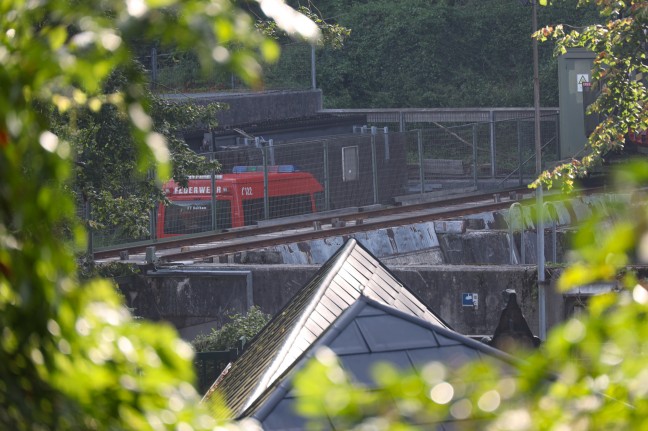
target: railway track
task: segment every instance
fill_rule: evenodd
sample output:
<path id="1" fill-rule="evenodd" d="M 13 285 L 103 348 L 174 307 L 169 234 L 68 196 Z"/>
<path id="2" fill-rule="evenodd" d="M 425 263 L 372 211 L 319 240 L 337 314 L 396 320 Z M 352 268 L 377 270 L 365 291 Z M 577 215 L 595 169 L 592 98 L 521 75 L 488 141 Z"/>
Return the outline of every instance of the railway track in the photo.
<path id="1" fill-rule="evenodd" d="M 94 251 L 94 260 L 106 260 L 118 258 L 125 252 L 130 256 L 145 253 L 148 247 L 155 247 L 156 259 L 162 262 L 203 259 L 284 244 L 325 238 L 333 236 L 351 236 L 355 233 L 411 224 L 455 218 L 477 213 L 494 211 L 507 208 L 514 202 L 523 200 L 533 192 L 525 187 L 509 189 L 495 193 L 477 193 L 439 200 L 405 205 L 376 208 L 372 207 L 360 208 L 355 212 L 341 214 L 323 213 L 312 214 L 288 221 L 230 230 L 223 232 L 186 236 Z"/>

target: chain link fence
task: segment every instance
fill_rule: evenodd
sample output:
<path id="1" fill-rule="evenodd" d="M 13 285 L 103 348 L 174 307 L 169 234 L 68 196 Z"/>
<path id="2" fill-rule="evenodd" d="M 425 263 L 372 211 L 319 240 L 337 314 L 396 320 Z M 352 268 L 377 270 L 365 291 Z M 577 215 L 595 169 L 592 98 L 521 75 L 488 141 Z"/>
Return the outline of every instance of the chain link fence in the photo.
<path id="1" fill-rule="evenodd" d="M 535 179 L 535 162 L 534 117 L 523 117 L 512 120 L 456 125 L 437 124 L 432 128 L 426 128 L 408 132 L 407 147 L 407 167 L 409 182 L 408 193 L 441 191 L 450 189 L 471 188 L 478 190 L 496 190 L 508 187 L 525 184 Z M 547 115 L 542 117 L 541 126 L 542 162 L 545 167 L 555 164 L 558 159 L 558 115 Z"/>
<path id="2" fill-rule="evenodd" d="M 156 48 L 152 48 L 145 54 L 141 54 L 139 58 L 149 75 L 152 89 L 156 92 L 163 93 L 180 93 L 240 91 L 249 89 L 239 78 L 214 64 L 202 67 L 196 54 L 191 52 L 175 51 L 160 51 Z M 281 56 L 276 63 L 262 65 L 264 89 L 269 90 L 280 90 L 284 89 L 297 90 L 308 89 L 312 87 L 312 49 L 310 45 L 302 43 L 281 44 Z"/>
<path id="3" fill-rule="evenodd" d="M 388 205 L 412 195 L 434 192 L 439 194 L 473 190 L 494 191 L 528 183 L 535 178 L 534 120 L 527 117 L 493 123 L 477 123 L 453 126 L 439 124 L 435 127 L 401 132 L 390 132 L 388 128 L 358 126 L 353 133 L 313 139 L 278 142 L 258 140 L 245 145 L 204 154 L 220 161 L 222 168 L 220 173 L 191 178 L 187 186 L 169 182 L 163 189 L 172 204 L 166 206 L 162 204 L 141 217 L 148 218 L 149 232 L 136 238 L 126 238 L 119 226 L 93 232 L 93 245 L 99 247 L 139 240 L 161 239 L 178 234 L 193 234 L 265 223 L 272 219 L 375 205 Z M 557 115 L 543 117 L 541 123 L 542 154 L 543 166 L 548 167 L 557 161 L 559 132 Z"/>

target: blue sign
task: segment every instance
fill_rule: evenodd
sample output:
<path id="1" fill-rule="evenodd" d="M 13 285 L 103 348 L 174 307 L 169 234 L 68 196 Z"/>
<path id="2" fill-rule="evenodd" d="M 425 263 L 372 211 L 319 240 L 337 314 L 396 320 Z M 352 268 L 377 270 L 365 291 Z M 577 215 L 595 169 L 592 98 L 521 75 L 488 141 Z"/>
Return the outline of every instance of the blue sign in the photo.
<path id="1" fill-rule="evenodd" d="M 478 305 L 478 294 L 476 293 L 462 293 L 462 306 L 467 307 L 477 307 Z"/>

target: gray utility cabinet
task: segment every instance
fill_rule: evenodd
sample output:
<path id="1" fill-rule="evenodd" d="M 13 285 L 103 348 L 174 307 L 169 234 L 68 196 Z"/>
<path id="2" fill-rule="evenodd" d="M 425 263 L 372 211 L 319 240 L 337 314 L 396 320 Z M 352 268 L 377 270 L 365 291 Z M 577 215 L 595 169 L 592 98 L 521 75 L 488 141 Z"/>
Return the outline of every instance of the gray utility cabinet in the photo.
<path id="1" fill-rule="evenodd" d="M 595 53 L 581 48 L 572 48 L 558 58 L 559 103 L 560 107 L 560 155 L 561 159 L 585 154 L 582 151 L 586 143 L 585 120 L 584 92 L 588 92 L 592 87 L 592 77 L 591 70 Z"/>

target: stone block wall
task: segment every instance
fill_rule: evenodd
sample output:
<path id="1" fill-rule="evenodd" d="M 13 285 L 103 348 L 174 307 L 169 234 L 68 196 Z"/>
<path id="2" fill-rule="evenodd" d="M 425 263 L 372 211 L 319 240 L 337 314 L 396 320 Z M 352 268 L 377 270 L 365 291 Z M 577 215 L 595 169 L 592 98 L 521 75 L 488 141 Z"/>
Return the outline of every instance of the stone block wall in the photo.
<path id="1" fill-rule="evenodd" d="M 312 265 L 255 265 L 223 266 L 217 264 L 193 269 L 169 270 L 153 276 L 142 276 L 129 284 L 121 286 L 130 307 L 134 309 L 135 314 L 151 320 L 167 321 L 174 325 L 186 339 L 192 339 L 197 334 L 220 326 L 228 320 L 228 314 L 243 313 L 252 304 L 260 307 L 264 312 L 274 315 L 287 303 L 300 288 L 306 284 L 320 267 Z M 536 273 L 535 266 L 489 266 L 409 265 L 389 267 L 391 271 L 429 307 L 458 332 L 467 335 L 492 335 L 497 325 L 500 313 L 505 305 L 502 293 L 506 288 L 516 290 L 521 308 L 533 332 L 537 334 L 538 327 Z M 561 295 L 550 294 L 547 307 L 549 323 L 561 320 L 564 313 L 564 301 Z M 463 293 L 477 294 L 479 303 L 476 307 L 463 305 L 462 298 Z"/>

